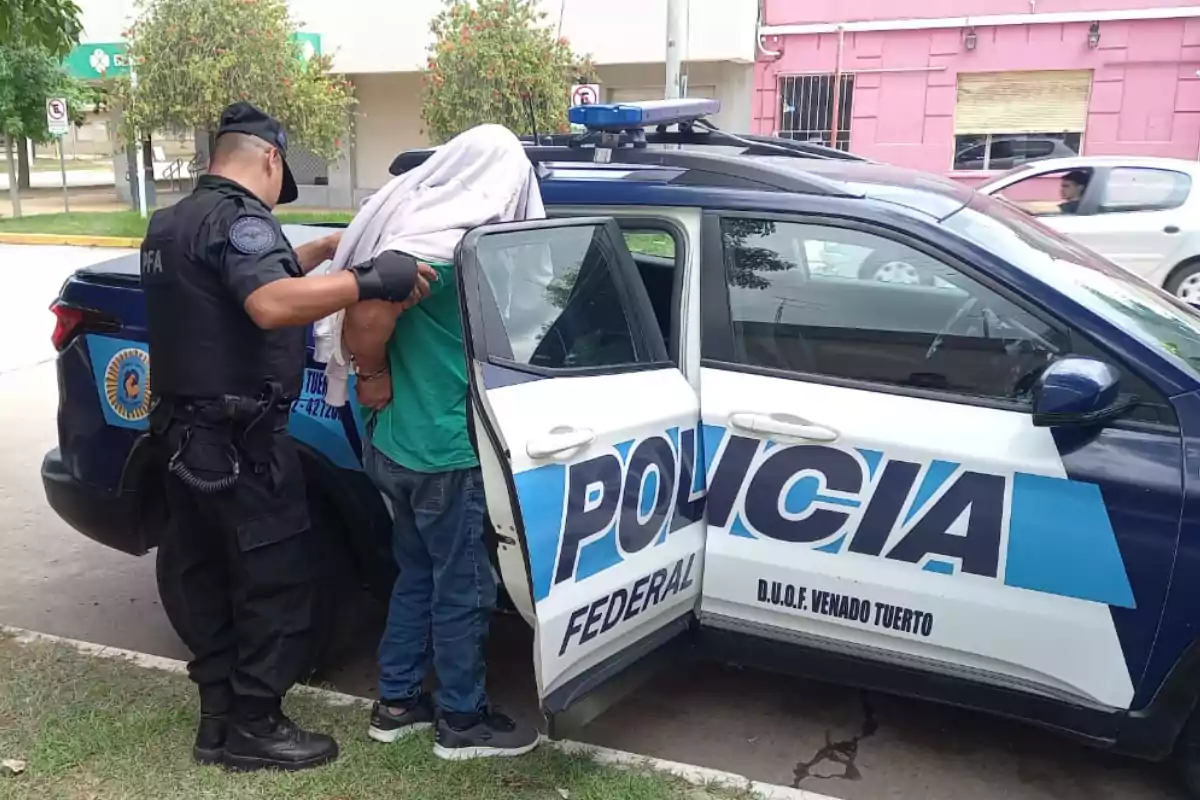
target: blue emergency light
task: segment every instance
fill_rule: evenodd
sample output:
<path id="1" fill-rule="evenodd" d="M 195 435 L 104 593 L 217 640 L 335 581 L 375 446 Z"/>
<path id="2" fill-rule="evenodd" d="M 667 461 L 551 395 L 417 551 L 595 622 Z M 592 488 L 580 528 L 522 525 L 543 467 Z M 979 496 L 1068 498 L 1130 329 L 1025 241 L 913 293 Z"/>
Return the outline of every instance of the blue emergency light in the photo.
<path id="1" fill-rule="evenodd" d="M 700 119 L 719 113 L 722 104 L 717 100 L 694 98 L 682 98 L 666 100 L 644 101 L 632 103 L 581 105 L 569 108 L 569 120 L 571 124 L 584 126 L 592 131 L 622 132 L 653 126 L 665 126 L 692 123 Z"/>

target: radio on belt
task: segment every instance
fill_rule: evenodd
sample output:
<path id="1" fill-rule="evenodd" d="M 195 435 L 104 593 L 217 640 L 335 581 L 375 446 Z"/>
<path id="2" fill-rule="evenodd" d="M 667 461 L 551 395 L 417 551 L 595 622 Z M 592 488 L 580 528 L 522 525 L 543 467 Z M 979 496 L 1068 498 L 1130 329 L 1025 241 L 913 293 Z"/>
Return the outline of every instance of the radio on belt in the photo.
<path id="1" fill-rule="evenodd" d="M 582 105 L 571 107 L 568 115 L 570 124 L 584 126 L 588 131 L 572 140 L 572 146 L 596 146 L 595 160 L 600 163 L 609 161 L 612 149 L 620 146 L 647 147 L 644 128 L 653 126 L 661 130 L 673 125 L 682 130 L 690 129 L 695 123 L 720 112 L 720 101 L 697 98 L 675 99 L 644 101 L 629 103 Z"/>

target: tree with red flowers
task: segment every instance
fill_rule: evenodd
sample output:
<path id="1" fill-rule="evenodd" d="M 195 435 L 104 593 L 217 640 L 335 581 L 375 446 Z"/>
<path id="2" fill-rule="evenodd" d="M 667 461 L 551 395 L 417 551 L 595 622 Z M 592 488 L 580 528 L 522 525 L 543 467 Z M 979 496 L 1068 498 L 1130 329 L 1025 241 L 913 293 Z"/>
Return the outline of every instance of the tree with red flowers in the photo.
<path id="1" fill-rule="evenodd" d="M 113 92 L 124 114 L 124 139 L 130 141 L 134 131 L 215 129 L 221 110 L 232 101 L 248 100 L 281 120 L 291 139 L 320 157 L 334 159 L 340 155 L 340 140 L 345 134 L 354 100 L 349 82 L 342 76 L 330 74 L 331 58 L 320 54 L 306 60 L 294 35 L 299 27 L 290 16 L 286 0 L 143 0 L 140 16 L 127 33 L 130 57 L 136 65 L 138 84 L 135 89 L 127 77 L 117 82 Z"/>
<path id="2" fill-rule="evenodd" d="M 570 85 L 594 79 L 594 68 L 589 58 L 575 55 L 568 41 L 546 25 L 546 15 L 534 0 L 446 0 L 446 6 L 430 23 L 435 39 L 428 58 L 423 110 L 428 135 L 438 144 L 473 126 L 486 123 L 499 123 L 522 135 L 532 133 L 532 122 L 528 104 L 533 103 L 539 134 L 567 130 Z"/>

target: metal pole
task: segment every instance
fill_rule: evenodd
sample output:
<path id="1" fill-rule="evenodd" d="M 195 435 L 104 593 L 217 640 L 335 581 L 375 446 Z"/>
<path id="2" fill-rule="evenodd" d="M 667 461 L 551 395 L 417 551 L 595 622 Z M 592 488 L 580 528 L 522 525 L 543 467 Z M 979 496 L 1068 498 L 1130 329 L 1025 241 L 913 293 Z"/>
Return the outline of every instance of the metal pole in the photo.
<path id="1" fill-rule="evenodd" d="M 833 81 L 832 112 L 830 139 L 830 147 L 838 148 L 839 125 L 841 109 L 841 103 L 843 68 L 843 59 L 845 39 L 845 28 L 839 25 L 837 31 L 838 37 L 837 42 L 836 63 Z"/>
<path id="2" fill-rule="evenodd" d="M 682 97 L 682 75 L 683 53 L 686 37 L 687 11 L 687 0 L 667 0 L 667 30 L 665 99 L 676 99 Z"/>
<path id="3" fill-rule="evenodd" d="M 13 153 L 14 137 L 9 136 L 4 139 L 4 148 L 7 164 L 9 187 L 13 218 L 22 216 L 22 209 L 20 200 L 18 174 L 15 163 L 15 154 Z"/>
<path id="4" fill-rule="evenodd" d="M 60 171 L 62 182 L 64 201 L 64 208 L 66 213 L 70 213 L 68 184 L 65 167 L 65 158 L 63 142 L 63 138 L 60 134 L 58 138 L 58 145 L 60 165 Z"/>
<path id="5" fill-rule="evenodd" d="M 136 183 L 138 195 L 138 204 L 140 217 L 147 218 L 147 204 L 143 149 L 140 135 L 135 131 L 134 139 L 135 149 L 135 155 Z M 138 83 L 136 70 L 131 60 L 130 67 L 130 77 L 131 89 L 136 92 Z"/>

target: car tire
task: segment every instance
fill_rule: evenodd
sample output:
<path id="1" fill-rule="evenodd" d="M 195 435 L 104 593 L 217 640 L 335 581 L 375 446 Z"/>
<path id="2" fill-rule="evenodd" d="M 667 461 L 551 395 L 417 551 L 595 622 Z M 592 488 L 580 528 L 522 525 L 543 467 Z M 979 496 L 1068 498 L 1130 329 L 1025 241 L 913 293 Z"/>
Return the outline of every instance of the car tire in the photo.
<path id="1" fill-rule="evenodd" d="M 336 664 L 343 653 L 352 643 L 340 635 L 357 626 L 340 624 L 359 616 L 354 611 L 362 593 L 362 587 L 357 579 L 358 572 L 345 542 L 342 522 L 332 503 L 322 495 L 313 493 L 310 485 L 309 508 L 314 571 L 314 599 L 311 635 L 311 658 L 304 671 L 305 678 L 310 679 Z"/>
<path id="2" fill-rule="evenodd" d="M 1164 286 L 1165 290 L 1178 298 L 1188 302 L 1200 303 L 1200 258 L 1182 263 L 1171 274 Z"/>
<path id="3" fill-rule="evenodd" d="M 863 261 L 859 268 L 858 275 L 859 280 L 866 280 L 901 283 L 913 285 L 932 285 L 933 277 L 906 259 L 900 256 L 893 256 L 887 253 L 875 253 Z"/>

